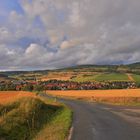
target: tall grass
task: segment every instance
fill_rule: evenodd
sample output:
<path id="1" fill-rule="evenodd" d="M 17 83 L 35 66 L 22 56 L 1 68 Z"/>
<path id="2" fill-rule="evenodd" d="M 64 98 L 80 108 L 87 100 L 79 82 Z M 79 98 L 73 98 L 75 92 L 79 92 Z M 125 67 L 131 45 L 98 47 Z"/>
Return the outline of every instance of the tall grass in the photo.
<path id="1" fill-rule="evenodd" d="M 0 139 L 9 140 L 28 140 L 34 138 L 39 131 L 44 127 L 44 124 L 48 124 L 50 122 L 57 116 L 58 112 L 60 112 L 63 110 L 63 106 L 59 105 L 47 104 L 41 100 L 40 99 L 28 97 L 29 98 L 25 98 L 19 99 L 19 100 L 9 104 L 5 105 L 0 105 Z"/>

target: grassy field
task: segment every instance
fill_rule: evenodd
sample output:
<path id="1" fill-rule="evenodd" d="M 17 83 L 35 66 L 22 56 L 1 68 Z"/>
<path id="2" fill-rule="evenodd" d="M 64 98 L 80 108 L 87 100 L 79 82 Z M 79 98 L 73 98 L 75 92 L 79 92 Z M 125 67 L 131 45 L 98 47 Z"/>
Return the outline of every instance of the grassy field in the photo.
<path id="1" fill-rule="evenodd" d="M 100 75 L 95 78 L 96 81 L 129 81 L 129 79 L 127 75 L 123 73 L 104 73 Z"/>
<path id="2" fill-rule="evenodd" d="M 14 93 L 8 93 L 0 92 L 0 139 L 5 140 L 28 140 L 32 139 L 37 140 L 65 140 L 68 134 L 69 129 L 71 125 L 71 120 L 72 114 L 71 110 L 67 108 L 67 107 L 52 100 L 45 100 L 41 98 L 34 96 L 32 92 L 30 96 L 27 95 L 26 97 L 26 93 Z M 4 101 L 4 96 L 9 98 L 5 98 L 6 101 Z M 14 100 L 11 100 L 13 96 Z"/>
<path id="3" fill-rule="evenodd" d="M 132 74 L 133 79 L 138 83 L 140 84 L 140 75 Z"/>
<path id="4" fill-rule="evenodd" d="M 119 103 L 122 104 L 132 104 L 134 105 L 139 104 L 140 106 L 140 89 L 126 89 L 124 90 L 84 90 L 78 91 L 80 90 L 64 91 L 47 91 L 47 93 L 52 95 L 57 96 L 67 97 L 79 99 L 86 99 L 92 101 L 101 102 L 105 102 L 119 104 Z"/>
<path id="5" fill-rule="evenodd" d="M 73 77 L 72 81 L 81 82 L 86 82 L 91 81 L 89 82 L 100 81 L 129 81 L 130 79 L 127 74 L 123 73 L 95 73 L 91 75 L 86 74 L 88 75 L 84 74 L 86 75 L 77 75 L 74 79 Z"/>

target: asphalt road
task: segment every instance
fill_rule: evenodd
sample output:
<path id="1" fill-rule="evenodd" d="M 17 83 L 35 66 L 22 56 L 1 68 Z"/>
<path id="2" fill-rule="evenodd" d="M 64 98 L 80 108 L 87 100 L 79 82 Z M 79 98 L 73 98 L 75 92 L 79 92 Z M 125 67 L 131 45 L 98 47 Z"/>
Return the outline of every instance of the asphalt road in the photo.
<path id="1" fill-rule="evenodd" d="M 73 111 L 74 112 L 73 119 L 73 131 L 71 140 L 140 140 L 140 107 L 124 107 L 109 105 L 100 104 L 94 103 L 90 103 L 82 101 L 71 100 L 63 99 L 57 99 L 60 101 L 64 103 L 70 107 Z M 49 97 L 46 95 L 45 95 L 45 96 Z"/>

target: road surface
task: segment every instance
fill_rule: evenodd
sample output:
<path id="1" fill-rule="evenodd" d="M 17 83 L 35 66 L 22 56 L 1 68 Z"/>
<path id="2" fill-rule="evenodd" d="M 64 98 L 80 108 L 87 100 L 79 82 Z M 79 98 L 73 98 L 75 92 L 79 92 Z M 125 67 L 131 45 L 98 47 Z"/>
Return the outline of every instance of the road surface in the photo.
<path id="1" fill-rule="evenodd" d="M 73 118 L 73 131 L 71 140 L 140 140 L 140 107 L 123 107 L 110 105 L 106 105 L 97 103 L 90 103 L 82 101 L 63 99 L 57 99 L 60 101 L 64 103 L 70 107 L 72 109 L 74 113 Z M 45 95 L 43 96 L 47 97 L 51 96 Z"/>

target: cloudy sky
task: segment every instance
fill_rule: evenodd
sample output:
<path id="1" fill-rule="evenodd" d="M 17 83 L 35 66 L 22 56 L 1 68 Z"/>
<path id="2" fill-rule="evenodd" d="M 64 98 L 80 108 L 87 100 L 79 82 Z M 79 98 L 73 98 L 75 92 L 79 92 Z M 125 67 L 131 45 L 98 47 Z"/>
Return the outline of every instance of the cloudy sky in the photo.
<path id="1" fill-rule="evenodd" d="M 85 64 L 125 64 L 140 61 L 140 0 L 0 0 L 0 70 L 27 70 L 60 68 L 69 66 Z"/>

